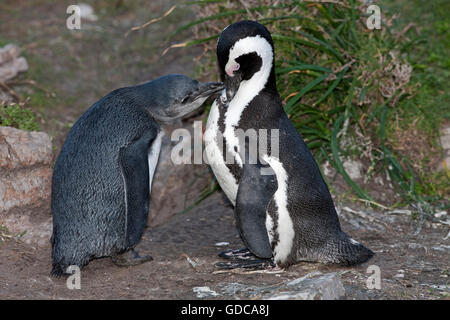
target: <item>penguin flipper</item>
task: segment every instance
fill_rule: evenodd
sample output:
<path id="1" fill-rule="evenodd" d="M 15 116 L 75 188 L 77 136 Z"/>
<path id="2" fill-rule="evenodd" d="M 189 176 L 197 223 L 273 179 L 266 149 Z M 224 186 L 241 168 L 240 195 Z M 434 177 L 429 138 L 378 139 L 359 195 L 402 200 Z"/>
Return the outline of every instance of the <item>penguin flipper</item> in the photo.
<path id="1" fill-rule="evenodd" d="M 278 187 L 275 174 L 265 175 L 261 174 L 264 167 L 260 164 L 244 164 L 242 176 L 239 184 L 236 202 L 235 212 L 238 229 L 245 244 L 254 255 L 260 258 L 272 258 L 272 251 L 266 227 L 266 222 L 267 208 L 275 193 Z"/>
<path id="2" fill-rule="evenodd" d="M 125 229 L 125 244 L 126 248 L 132 247 L 138 243 L 146 226 L 149 209 L 150 192 L 149 177 L 148 151 L 151 144 L 157 135 L 153 132 L 149 131 L 129 145 L 120 149 L 119 154 L 119 160 L 123 177 L 125 189 L 126 222 Z"/>

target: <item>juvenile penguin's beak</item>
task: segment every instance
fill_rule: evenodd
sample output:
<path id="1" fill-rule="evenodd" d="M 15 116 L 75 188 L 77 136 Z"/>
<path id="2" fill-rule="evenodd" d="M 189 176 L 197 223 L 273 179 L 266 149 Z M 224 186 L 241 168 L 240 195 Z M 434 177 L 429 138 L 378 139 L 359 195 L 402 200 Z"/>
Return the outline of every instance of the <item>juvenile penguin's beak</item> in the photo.
<path id="1" fill-rule="evenodd" d="M 192 93 L 191 98 L 192 100 L 196 100 L 200 98 L 206 98 L 214 94 L 219 92 L 224 89 L 224 84 L 220 82 L 208 82 L 200 85 L 199 88 Z"/>
<path id="2" fill-rule="evenodd" d="M 193 91 L 179 101 L 180 103 L 172 106 L 166 109 L 165 112 L 168 117 L 173 119 L 174 118 L 181 117 L 190 112 L 193 111 L 202 105 L 207 98 L 220 91 L 224 89 L 223 83 L 219 82 L 208 82 L 206 83 L 200 83 L 198 87 Z"/>

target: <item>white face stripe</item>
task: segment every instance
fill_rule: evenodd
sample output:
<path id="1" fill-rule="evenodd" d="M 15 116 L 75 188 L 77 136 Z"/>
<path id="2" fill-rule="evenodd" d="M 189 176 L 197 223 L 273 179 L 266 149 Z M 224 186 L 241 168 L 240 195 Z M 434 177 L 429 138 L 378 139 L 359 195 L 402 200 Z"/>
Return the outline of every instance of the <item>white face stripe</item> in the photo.
<path id="1" fill-rule="evenodd" d="M 274 249 L 274 262 L 281 263 L 285 262 L 291 252 L 295 235 L 292 218 L 290 216 L 287 206 L 287 187 L 288 175 L 279 159 L 265 155 L 263 158 L 272 168 L 275 172 L 278 184 L 278 188 L 274 195 L 274 199 L 277 207 L 278 219 L 277 230 L 272 230 L 273 226 L 272 220 L 268 218 L 266 216 L 266 226 L 270 241 L 273 237 L 273 233 L 277 232 L 279 241 L 278 242 Z"/>
<path id="2" fill-rule="evenodd" d="M 225 114 L 225 127 L 224 136 L 227 142 L 229 153 L 236 155 L 237 164 L 242 165 L 242 161 L 239 155 L 239 140 L 234 133 L 234 127 L 238 125 L 240 119 L 243 111 L 252 100 L 265 87 L 271 72 L 273 65 L 273 49 L 269 42 L 261 36 L 258 35 L 253 37 L 248 37 L 241 39 L 234 44 L 229 53 L 229 59 L 225 68 L 230 67 L 236 63 L 236 59 L 242 55 L 254 52 L 260 56 L 262 60 L 262 64 L 260 70 L 255 73 L 251 79 L 242 81 L 238 90 L 233 99 L 229 101 L 227 111 Z M 237 152 L 235 150 L 236 146 Z"/>
<path id="3" fill-rule="evenodd" d="M 272 47 L 268 41 L 264 38 L 258 35 L 251 37 L 247 37 L 239 40 L 231 47 L 228 60 L 225 69 L 230 66 L 236 64 L 236 59 L 241 56 L 247 54 L 254 52 L 260 56 L 262 60 L 262 66 L 260 71 L 267 71 L 267 76 L 264 83 L 263 82 L 261 90 L 264 86 L 272 67 L 273 59 L 273 51 Z"/>

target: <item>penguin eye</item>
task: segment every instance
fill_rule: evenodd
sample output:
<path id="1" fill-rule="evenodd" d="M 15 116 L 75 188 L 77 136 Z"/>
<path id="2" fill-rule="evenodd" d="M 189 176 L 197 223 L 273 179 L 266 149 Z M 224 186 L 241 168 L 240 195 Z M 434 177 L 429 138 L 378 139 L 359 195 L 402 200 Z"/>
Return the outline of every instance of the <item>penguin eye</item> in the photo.
<path id="1" fill-rule="evenodd" d="M 185 104 L 188 100 L 190 96 L 188 95 L 182 99 L 181 102 L 183 104 Z"/>
<path id="2" fill-rule="evenodd" d="M 254 74 L 260 70 L 262 66 L 262 59 L 256 52 L 253 52 L 242 55 L 235 59 L 237 63 L 239 63 L 241 67 L 241 71 L 243 75 L 242 79 L 245 80 L 249 80 L 253 75 Z"/>

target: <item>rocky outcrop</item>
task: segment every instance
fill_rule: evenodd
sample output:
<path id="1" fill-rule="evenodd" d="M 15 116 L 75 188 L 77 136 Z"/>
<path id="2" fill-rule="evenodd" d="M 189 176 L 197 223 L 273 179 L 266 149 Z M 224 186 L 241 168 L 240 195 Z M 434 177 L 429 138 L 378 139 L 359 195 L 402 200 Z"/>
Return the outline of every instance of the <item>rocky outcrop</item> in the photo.
<path id="1" fill-rule="evenodd" d="M 26 71 L 28 68 L 27 60 L 23 57 L 19 57 L 20 51 L 19 47 L 13 44 L 9 44 L 4 47 L 0 49 L 0 83 L 13 78 L 20 72 Z"/>
<path id="2" fill-rule="evenodd" d="M 268 300 L 335 300 L 345 298 L 345 289 L 340 277 L 337 273 L 328 273 L 324 274 L 320 272 L 316 271 L 299 278 L 276 285 L 250 285 L 238 283 L 232 283 L 222 284 L 220 290 L 212 290 L 208 287 L 196 287 L 192 289 L 197 298 L 216 298 L 221 296 L 228 297 L 235 299 L 249 299 L 253 300 L 257 299 Z"/>
<path id="3" fill-rule="evenodd" d="M 313 272 L 303 277 L 291 281 L 282 286 L 275 291 L 267 294 L 263 296 L 263 299 L 276 300 L 336 300 L 345 296 L 345 290 L 341 278 L 335 273 L 322 274 L 319 272 Z"/>
<path id="4" fill-rule="evenodd" d="M 158 163 L 152 183 L 150 209 L 148 223 L 149 226 L 155 226 L 160 225 L 167 221 L 176 214 L 182 212 L 194 203 L 199 197 L 202 191 L 210 182 L 211 177 L 208 172 L 208 166 L 205 164 L 175 164 L 171 159 L 173 147 L 179 142 L 171 141 L 171 135 L 173 130 L 181 127 L 179 122 L 173 126 L 165 125 L 165 134 L 162 140 L 162 145 Z M 193 128 L 192 123 L 185 123 L 181 128 L 190 131 L 192 135 Z"/>
<path id="5" fill-rule="evenodd" d="M 6 226 L 12 234 L 21 234 L 25 232 L 23 239 L 27 242 L 37 242 L 48 241 L 51 230 L 51 221 L 49 203 L 51 191 L 52 161 L 52 146 L 49 135 L 42 132 L 28 132 L 9 127 L 0 127 L 0 225 Z"/>

